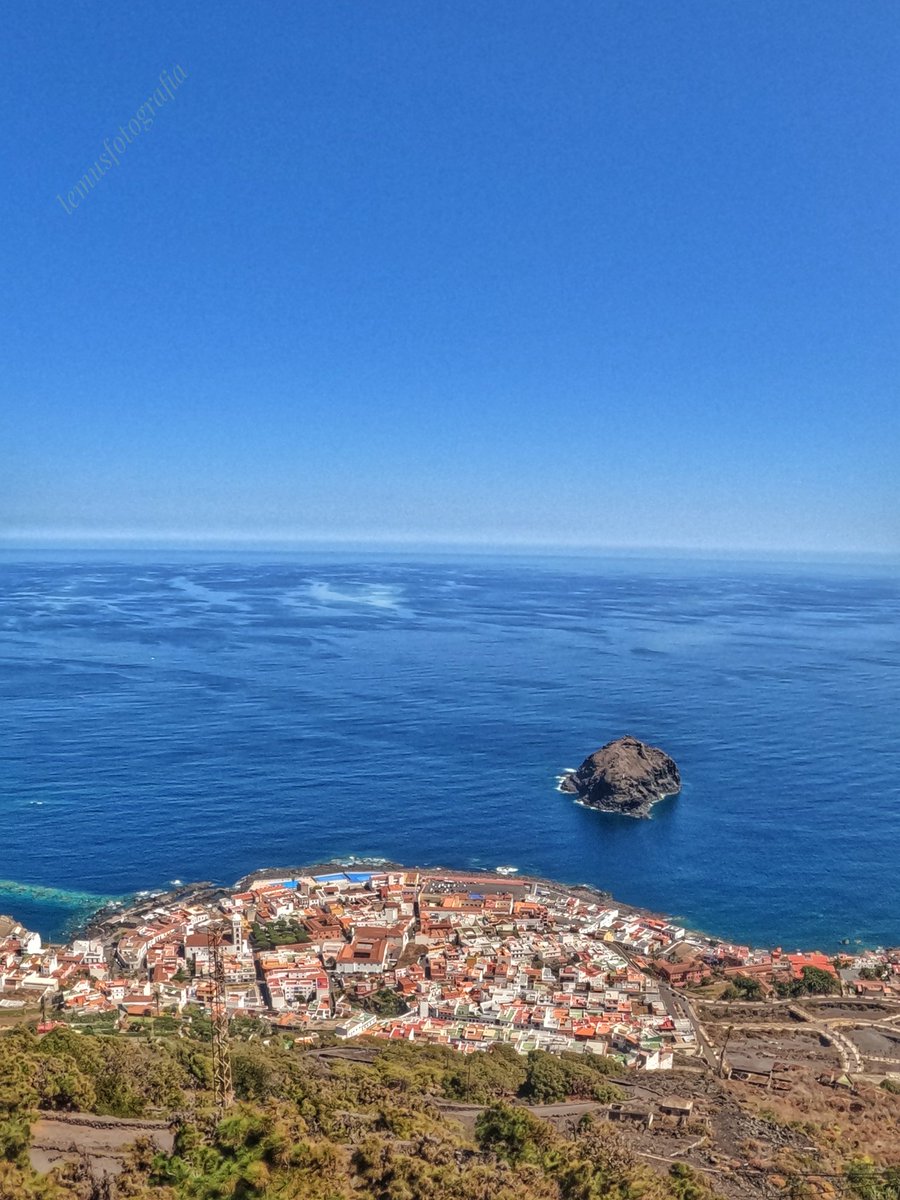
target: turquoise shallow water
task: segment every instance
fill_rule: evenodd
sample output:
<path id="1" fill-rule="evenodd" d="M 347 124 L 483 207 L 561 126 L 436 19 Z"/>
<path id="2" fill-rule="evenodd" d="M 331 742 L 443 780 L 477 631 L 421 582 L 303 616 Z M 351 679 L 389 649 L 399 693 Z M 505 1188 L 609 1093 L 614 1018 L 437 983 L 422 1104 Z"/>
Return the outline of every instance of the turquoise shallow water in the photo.
<path id="1" fill-rule="evenodd" d="M 697 926 L 746 941 L 836 949 L 842 940 L 900 944 L 900 748 L 896 737 L 900 694 L 900 580 L 896 568 L 597 559 L 398 559 L 329 554 L 212 557 L 197 555 L 7 555 L 0 557 L 0 697 L 2 722 L 0 878 L 53 890 L 0 890 L 0 906 L 51 936 L 98 898 L 193 878 L 233 880 L 253 867 L 367 853 L 409 862 L 491 867 L 501 864 L 607 888 L 626 901 L 674 912 Z M 608 739 L 628 731 L 664 747 L 678 761 L 686 787 L 644 823 L 586 811 L 555 790 L 556 775 Z"/>
<path id="2" fill-rule="evenodd" d="M 130 897 L 106 896 L 82 892 L 75 889 L 57 888 L 0 879 L 0 912 L 14 915 L 20 920 L 31 923 L 31 928 L 38 928 L 49 936 L 64 937 L 76 931 L 102 907 L 124 903 Z"/>

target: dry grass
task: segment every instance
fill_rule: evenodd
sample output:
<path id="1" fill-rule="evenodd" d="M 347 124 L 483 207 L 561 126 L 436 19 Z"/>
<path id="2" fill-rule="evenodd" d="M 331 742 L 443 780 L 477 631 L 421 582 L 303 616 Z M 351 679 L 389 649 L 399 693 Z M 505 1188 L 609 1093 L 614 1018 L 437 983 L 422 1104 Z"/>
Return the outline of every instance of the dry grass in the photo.
<path id="1" fill-rule="evenodd" d="M 768 1093 L 743 1084 L 731 1084 L 730 1089 L 743 1108 L 780 1125 L 803 1131 L 822 1151 L 822 1166 L 837 1171 L 850 1159 L 866 1155 L 882 1166 L 900 1166 L 900 1096 L 893 1095 L 873 1085 L 861 1084 L 854 1093 L 837 1090 L 817 1082 L 814 1073 L 805 1070 L 796 1073 L 791 1091 L 784 1093 Z"/>

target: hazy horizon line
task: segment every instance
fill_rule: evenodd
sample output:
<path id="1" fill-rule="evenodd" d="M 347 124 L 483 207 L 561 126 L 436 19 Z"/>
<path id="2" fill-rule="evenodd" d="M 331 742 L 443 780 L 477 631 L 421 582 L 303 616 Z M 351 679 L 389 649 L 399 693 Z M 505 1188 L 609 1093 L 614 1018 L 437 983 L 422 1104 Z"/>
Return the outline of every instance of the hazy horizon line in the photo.
<path id="1" fill-rule="evenodd" d="M 553 556 L 696 557 L 834 561 L 861 560 L 891 562 L 900 560 L 900 550 L 884 550 L 782 546 L 720 545 L 625 542 L 605 542 L 423 535 L 396 535 L 363 536 L 356 534 L 256 535 L 210 531 L 191 533 L 168 531 L 147 534 L 130 531 L 80 531 L 72 533 L 56 530 L 0 534 L 0 552 L 22 552 L 147 550 L 191 552 L 260 552 L 287 553 L 301 551 L 373 551 L 419 553 L 444 553 L 463 552 L 515 556 L 538 555 Z"/>

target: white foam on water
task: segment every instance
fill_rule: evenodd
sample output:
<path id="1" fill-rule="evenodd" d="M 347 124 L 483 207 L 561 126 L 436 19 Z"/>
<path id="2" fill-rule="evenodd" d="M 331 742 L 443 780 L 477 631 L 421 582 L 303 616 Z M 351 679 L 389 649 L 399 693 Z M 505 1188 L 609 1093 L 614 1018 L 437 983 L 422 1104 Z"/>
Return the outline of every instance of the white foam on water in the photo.
<path id="1" fill-rule="evenodd" d="M 403 602 L 404 589 L 398 585 L 377 583 L 350 584 L 339 587 L 327 580 L 314 580 L 298 592 L 288 593 L 282 597 L 282 602 L 288 606 L 308 609 L 312 607 L 338 608 L 348 606 L 388 611 L 405 616 L 413 615 L 411 611 Z"/>

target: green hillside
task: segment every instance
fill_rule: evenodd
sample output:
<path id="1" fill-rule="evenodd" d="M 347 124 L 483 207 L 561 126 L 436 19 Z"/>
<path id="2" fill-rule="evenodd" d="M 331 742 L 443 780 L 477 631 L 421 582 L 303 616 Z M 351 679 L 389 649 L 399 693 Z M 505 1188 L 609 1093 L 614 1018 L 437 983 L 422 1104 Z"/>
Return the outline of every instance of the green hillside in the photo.
<path id="1" fill-rule="evenodd" d="M 523 1059 L 504 1046 L 466 1057 L 441 1047 L 355 1042 L 351 1048 L 308 1050 L 248 1022 L 234 1030 L 233 1059 L 236 1104 L 221 1118 L 212 1103 L 210 1047 L 201 1021 L 187 1035 L 146 1024 L 125 1035 L 86 1033 L 62 1026 L 41 1037 L 25 1026 L 0 1035 L 0 1197 L 4 1200 L 219 1200 L 584 1200 L 695 1200 L 757 1191 L 754 1181 L 654 1158 L 631 1133 L 603 1117 L 602 1107 L 623 1095 L 609 1075 L 620 1068 L 611 1060 L 537 1053 Z M 86 1157 L 41 1176 L 29 1165 L 29 1135 L 38 1110 L 87 1112 L 118 1118 L 163 1118 L 175 1124 L 173 1152 L 163 1153 L 139 1136 L 116 1180 L 104 1179 Z M 900 1180 L 856 1163 L 857 1177 L 842 1181 L 859 1200 L 897 1200 Z M 559 1129 L 527 1107 L 562 1103 L 573 1118 Z M 788 1177 L 769 1176 L 759 1194 L 798 1194 Z M 900 1098 L 882 1093 L 885 1102 L 900 1104 Z"/>

